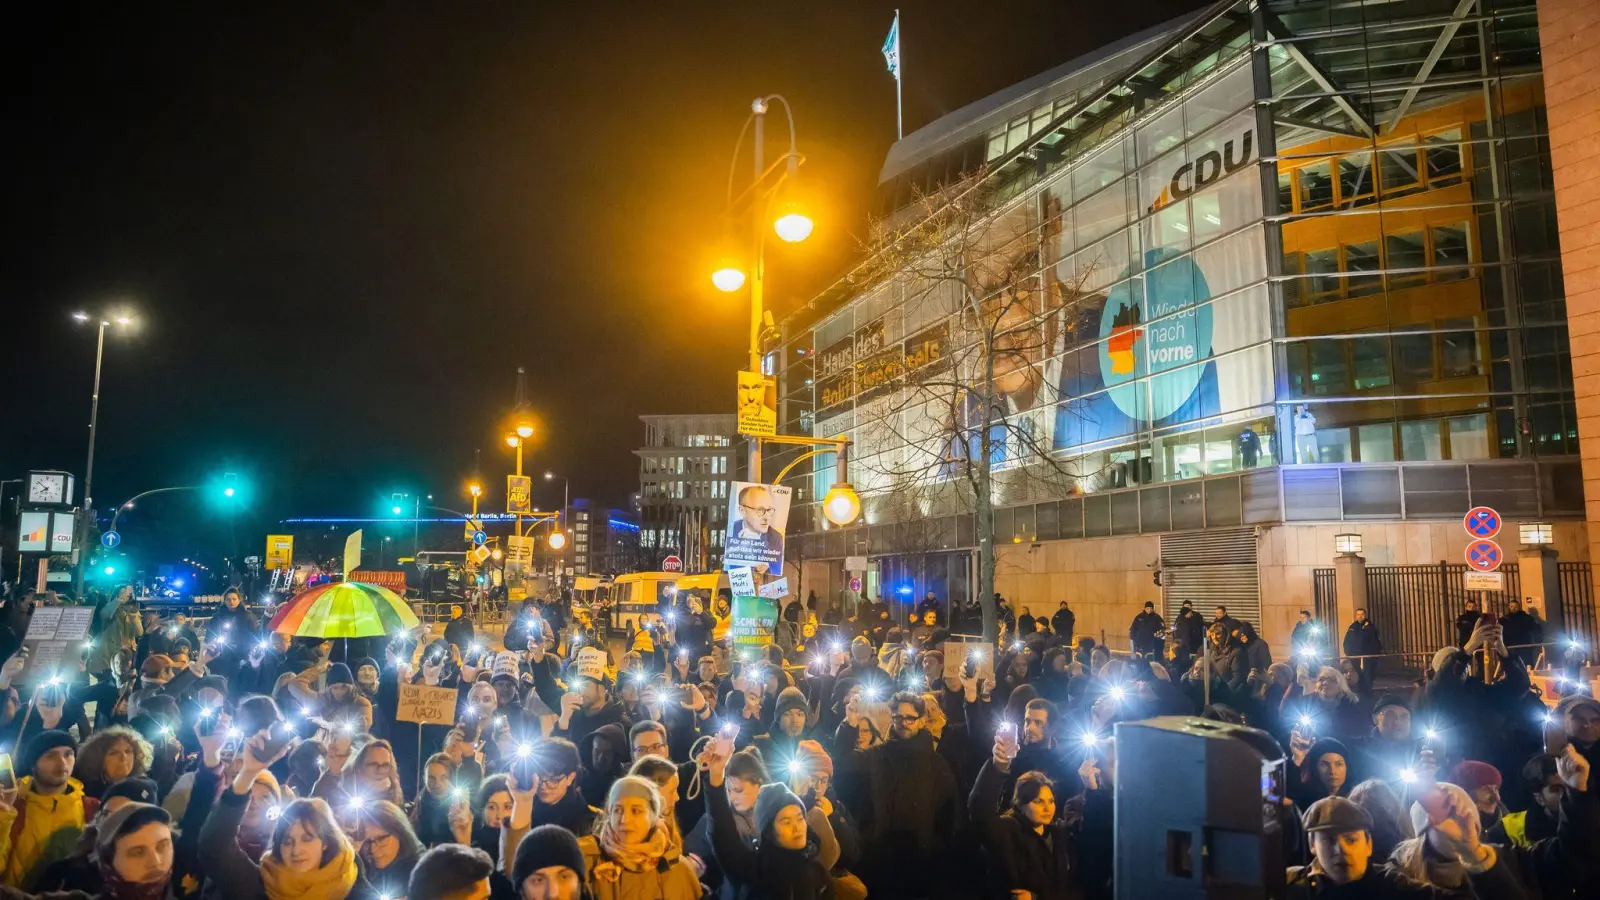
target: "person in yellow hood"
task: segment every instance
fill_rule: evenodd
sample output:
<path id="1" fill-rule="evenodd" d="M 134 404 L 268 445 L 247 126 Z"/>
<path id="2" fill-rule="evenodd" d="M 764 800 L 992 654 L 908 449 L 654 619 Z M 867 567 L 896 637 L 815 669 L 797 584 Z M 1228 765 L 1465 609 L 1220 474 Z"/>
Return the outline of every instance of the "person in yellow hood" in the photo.
<path id="1" fill-rule="evenodd" d="M 29 773 L 21 778 L 14 798 L 0 797 L 0 883 L 30 890 L 48 865 L 71 854 L 87 821 L 92 818 L 98 806 L 98 800 L 85 797 L 82 784 L 70 776 L 76 760 L 76 743 L 67 732 L 51 730 L 35 735 L 27 744 L 17 771 Z"/>

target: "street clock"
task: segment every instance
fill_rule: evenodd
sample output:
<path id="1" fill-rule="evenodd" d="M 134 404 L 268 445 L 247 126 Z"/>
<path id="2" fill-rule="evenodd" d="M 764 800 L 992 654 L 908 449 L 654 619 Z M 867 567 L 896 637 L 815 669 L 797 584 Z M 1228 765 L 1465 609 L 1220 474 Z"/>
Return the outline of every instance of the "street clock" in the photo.
<path id="1" fill-rule="evenodd" d="M 56 471 L 34 471 L 29 473 L 27 484 L 27 503 L 39 505 L 66 505 L 72 502 L 74 490 L 74 478 L 69 473 Z"/>

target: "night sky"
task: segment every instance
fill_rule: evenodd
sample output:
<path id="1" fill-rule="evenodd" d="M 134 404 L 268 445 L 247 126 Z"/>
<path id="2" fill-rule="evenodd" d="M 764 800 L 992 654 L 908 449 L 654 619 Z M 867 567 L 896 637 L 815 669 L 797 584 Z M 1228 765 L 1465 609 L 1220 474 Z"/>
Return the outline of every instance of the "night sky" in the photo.
<path id="1" fill-rule="evenodd" d="M 638 414 L 732 410 L 732 376 L 745 357 L 747 303 L 710 287 L 732 147 L 753 96 L 780 91 L 794 104 L 818 229 L 810 242 L 769 252 L 769 293 L 779 315 L 840 274 L 857 248 L 878 169 L 895 135 L 895 85 L 878 50 L 893 16 L 893 3 L 529 2 L 251 4 L 39 4 L 10 32 L 3 59 L 5 185 L 0 479 L 50 467 L 82 474 L 95 335 L 69 315 L 126 300 L 142 315 L 138 334 L 107 337 L 95 495 L 104 508 L 140 491 L 235 471 L 258 487 L 237 527 L 252 544 L 281 515 L 375 515 L 393 490 L 433 492 L 442 506 L 459 505 L 478 449 L 496 503 L 512 461 L 497 427 L 512 403 L 516 366 L 527 366 L 529 401 L 544 423 L 542 446 L 530 448 L 527 469 L 570 474 L 574 494 L 620 505 L 637 485 Z M 1014 0 L 901 3 L 907 129 L 1134 31 L 1203 5 L 1194 1 L 1127 4 Z M 216 517 L 180 498 L 129 523 L 170 554 L 215 552 Z M 782 141 L 783 126 L 771 117 L 768 140 Z M 535 502 L 559 504 L 559 483 Z"/>

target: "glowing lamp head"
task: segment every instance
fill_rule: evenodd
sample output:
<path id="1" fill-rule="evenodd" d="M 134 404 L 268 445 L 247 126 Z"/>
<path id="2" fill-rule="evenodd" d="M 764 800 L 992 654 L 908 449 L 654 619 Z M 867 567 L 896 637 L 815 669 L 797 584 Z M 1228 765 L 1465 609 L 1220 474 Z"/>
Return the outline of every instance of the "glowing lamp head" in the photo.
<path id="1" fill-rule="evenodd" d="M 508 447 L 515 448 L 519 446 L 522 440 L 515 434 L 510 434 L 505 437 L 505 441 Z"/>
<path id="2" fill-rule="evenodd" d="M 473 497 L 479 497 L 482 495 L 483 489 L 481 485 L 475 482 L 468 485 L 468 492 Z"/>
<path id="3" fill-rule="evenodd" d="M 725 263 L 712 272 L 711 279 L 715 287 L 720 291 L 726 293 L 732 293 L 741 289 L 746 282 L 746 273 L 738 267 L 730 263 Z"/>
<path id="4" fill-rule="evenodd" d="M 531 438 L 534 432 L 533 424 L 524 422 L 516 426 L 515 431 L 516 435 L 520 438 L 525 439 Z"/>
<path id="5" fill-rule="evenodd" d="M 557 531 L 551 533 L 548 539 L 548 543 L 551 549 L 558 550 L 563 549 L 567 542 L 566 536 L 563 532 Z"/>
<path id="6" fill-rule="evenodd" d="M 788 207 L 773 223 L 774 230 L 781 239 L 789 243 L 797 243 L 806 240 L 811 234 L 814 228 L 814 223 L 812 219 L 794 207 Z"/>
<path id="7" fill-rule="evenodd" d="M 856 520 L 861 513 L 861 500 L 854 487 L 845 481 L 834 484 L 828 491 L 823 501 L 823 513 L 829 522 L 837 526 L 845 526 Z"/>

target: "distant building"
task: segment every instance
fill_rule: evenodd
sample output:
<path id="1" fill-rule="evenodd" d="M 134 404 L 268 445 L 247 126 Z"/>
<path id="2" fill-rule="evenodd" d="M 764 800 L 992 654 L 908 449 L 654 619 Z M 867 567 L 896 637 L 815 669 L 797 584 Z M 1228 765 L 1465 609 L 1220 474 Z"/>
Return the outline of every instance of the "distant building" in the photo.
<path id="1" fill-rule="evenodd" d="M 572 503 L 570 530 L 572 539 L 571 562 L 575 575 L 603 575 L 618 574 L 636 570 L 640 563 L 640 526 L 634 513 L 628 509 L 607 508 L 587 499 L 574 499 Z"/>
<path id="2" fill-rule="evenodd" d="M 641 488 L 638 499 L 640 535 L 640 568 L 658 569 L 666 556 L 675 555 L 682 559 L 686 573 L 711 571 L 720 567 L 730 484 L 737 476 L 743 441 L 736 434 L 736 417 L 731 414 L 706 414 L 698 415 L 641 415 L 646 427 L 645 445 L 639 449 Z"/>

